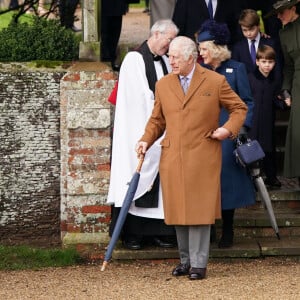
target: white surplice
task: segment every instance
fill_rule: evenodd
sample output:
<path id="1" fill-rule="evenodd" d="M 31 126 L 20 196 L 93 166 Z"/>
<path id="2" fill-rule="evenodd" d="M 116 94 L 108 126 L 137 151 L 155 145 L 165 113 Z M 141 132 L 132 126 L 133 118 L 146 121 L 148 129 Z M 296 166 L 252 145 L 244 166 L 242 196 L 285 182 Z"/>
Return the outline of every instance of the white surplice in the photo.
<path id="1" fill-rule="evenodd" d="M 145 126 L 152 112 L 154 104 L 154 95 L 149 87 L 146 75 L 144 59 L 140 53 L 134 51 L 128 53 L 124 59 L 120 70 L 113 133 L 113 140 L 110 183 L 107 203 L 113 203 L 117 207 L 121 207 L 128 188 L 128 184 L 135 172 L 138 162 L 137 155 L 135 151 L 136 144 L 144 132 Z M 135 200 L 147 192 L 151 187 L 155 179 L 158 172 L 161 150 L 160 139 L 147 151 L 142 168 L 139 184 L 134 199 Z M 144 217 L 162 219 L 164 218 L 161 189 L 160 187 L 159 198 L 159 203 L 157 208 L 140 208 L 135 206 L 133 201 L 129 211 L 133 215 Z M 158 80 L 164 75 L 160 61 L 154 61 Z M 170 68 L 167 56 L 163 58 L 170 73 Z"/>

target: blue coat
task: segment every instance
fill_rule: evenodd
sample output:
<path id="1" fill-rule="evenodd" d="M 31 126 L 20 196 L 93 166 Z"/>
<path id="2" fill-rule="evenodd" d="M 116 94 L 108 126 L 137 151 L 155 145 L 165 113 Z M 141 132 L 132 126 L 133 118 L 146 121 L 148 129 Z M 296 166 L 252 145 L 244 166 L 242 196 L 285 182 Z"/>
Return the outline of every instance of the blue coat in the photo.
<path id="1" fill-rule="evenodd" d="M 251 176 L 248 173 L 246 169 L 242 167 L 237 163 L 233 153 L 235 146 L 235 141 L 227 139 L 222 142 L 222 160 L 221 183 L 221 192 L 222 210 L 238 208 L 254 204 L 256 198 L 255 191 Z M 254 104 L 245 65 L 231 59 L 226 61 L 222 62 L 221 66 L 216 69 L 217 72 L 225 76 L 230 86 L 240 97 L 247 105 L 248 111 L 244 125 L 250 128 L 252 123 L 253 106 Z M 221 113 L 220 121 L 220 125 L 224 124 L 228 118 L 228 112 L 223 109 Z M 204 66 L 209 68 L 206 64 Z"/>

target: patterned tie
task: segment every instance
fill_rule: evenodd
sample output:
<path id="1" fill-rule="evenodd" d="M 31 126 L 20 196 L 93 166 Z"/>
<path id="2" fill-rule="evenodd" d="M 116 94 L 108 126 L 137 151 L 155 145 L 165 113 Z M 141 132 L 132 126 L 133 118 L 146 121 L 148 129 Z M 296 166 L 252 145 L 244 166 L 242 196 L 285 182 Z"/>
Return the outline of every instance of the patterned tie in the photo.
<path id="1" fill-rule="evenodd" d="M 213 11 L 212 0 L 209 0 L 207 5 L 210 18 L 211 19 L 213 19 Z"/>
<path id="2" fill-rule="evenodd" d="M 255 44 L 255 40 L 251 40 L 250 54 L 252 59 L 253 64 L 257 63 L 256 62 L 256 53 Z"/>
<path id="3" fill-rule="evenodd" d="M 188 89 L 188 77 L 182 77 L 181 80 L 181 85 L 184 92 L 184 94 L 186 94 Z"/>

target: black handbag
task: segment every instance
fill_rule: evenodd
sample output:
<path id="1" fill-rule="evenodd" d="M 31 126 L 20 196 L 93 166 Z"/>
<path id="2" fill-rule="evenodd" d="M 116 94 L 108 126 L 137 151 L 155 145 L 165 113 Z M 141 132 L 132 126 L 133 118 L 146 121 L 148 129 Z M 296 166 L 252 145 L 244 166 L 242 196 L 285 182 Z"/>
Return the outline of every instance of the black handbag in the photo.
<path id="1" fill-rule="evenodd" d="M 258 141 L 256 140 L 252 140 L 248 138 L 247 139 L 245 143 L 242 143 L 237 137 L 237 145 L 235 151 L 234 149 L 234 154 L 236 158 L 238 163 L 239 163 L 244 167 L 246 167 L 264 158 L 265 154 Z"/>

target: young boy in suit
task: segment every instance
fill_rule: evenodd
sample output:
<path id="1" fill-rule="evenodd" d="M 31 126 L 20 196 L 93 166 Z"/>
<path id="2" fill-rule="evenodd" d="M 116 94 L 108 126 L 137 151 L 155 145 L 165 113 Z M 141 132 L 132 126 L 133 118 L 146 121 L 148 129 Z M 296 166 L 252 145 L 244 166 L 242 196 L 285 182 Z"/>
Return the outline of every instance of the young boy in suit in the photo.
<path id="1" fill-rule="evenodd" d="M 276 73 L 277 71 L 279 76 L 281 73 L 281 66 L 280 57 L 281 57 L 279 45 L 276 44 L 275 40 L 270 37 L 265 35 L 260 32 L 260 18 L 258 14 L 255 10 L 251 9 L 246 9 L 241 12 L 239 19 L 239 22 L 244 38 L 234 44 L 232 51 L 232 59 L 242 62 L 246 65 L 247 72 L 249 73 L 253 72 L 256 68 L 256 53 L 259 46 L 264 45 L 268 45 L 272 47 L 275 51 L 277 55 L 276 64 Z"/>
<path id="2" fill-rule="evenodd" d="M 281 184 L 277 177 L 276 167 L 275 134 L 274 130 L 275 120 L 275 107 L 283 109 L 286 107 L 286 103 L 278 98 L 281 88 L 281 81 L 274 69 L 275 65 L 276 54 L 273 48 L 267 45 L 263 45 L 258 48 L 256 56 L 256 63 L 257 67 L 253 73 L 248 74 L 251 89 L 254 100 L 254 106 L 252 126 L 248 134 L 250 138 L 258 140 L 265 153 L 265 157 L 262 162 L 261 166 L 266 177 L 265 180 L 265 184 L 271 188 L 280 188 Z"/>

